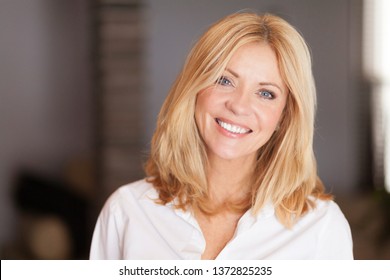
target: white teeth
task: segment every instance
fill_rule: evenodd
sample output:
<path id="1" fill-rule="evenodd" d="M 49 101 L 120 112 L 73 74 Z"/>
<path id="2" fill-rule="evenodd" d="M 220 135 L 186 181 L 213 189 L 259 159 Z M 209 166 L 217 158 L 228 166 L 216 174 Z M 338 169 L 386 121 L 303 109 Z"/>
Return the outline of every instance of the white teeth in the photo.
<path id="1" fill-rule="evenodd" d="M 250 131 L 249 129 L 245 129 L 241 127 L 237 126 L 227 123 L 220 121 L 222 120 L 217 119 L 218 124 L 223 128 L 232 133 L 241 134 L 248 133 Z"/>

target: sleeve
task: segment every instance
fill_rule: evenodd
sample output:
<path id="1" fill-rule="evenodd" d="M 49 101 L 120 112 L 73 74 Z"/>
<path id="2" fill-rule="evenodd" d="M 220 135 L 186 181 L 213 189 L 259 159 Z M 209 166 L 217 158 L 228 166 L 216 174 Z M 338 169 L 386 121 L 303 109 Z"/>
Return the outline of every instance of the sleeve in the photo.
<path id="1" fill-rule="evenodd" d="M 123 230 L 123 214 L 119 209 L 116 204 L 115 197 L 111 197 L 106 203 L 101 211 L 96 223 L 92 239 L 90 250 L 90 260 L 115 260 L 122 259 L 122 237 L 121 237 Z"/>
<path id="2" fill-rule="evenodd" d="M 353 245 L 351 232 L 349 224 L 347 220 L 337 204 L 332 201 L 329 206 L 325 221 L 321 231 L 319 235 L 319 242 L 316 259 L 329 260 L 353 260 Z"/>

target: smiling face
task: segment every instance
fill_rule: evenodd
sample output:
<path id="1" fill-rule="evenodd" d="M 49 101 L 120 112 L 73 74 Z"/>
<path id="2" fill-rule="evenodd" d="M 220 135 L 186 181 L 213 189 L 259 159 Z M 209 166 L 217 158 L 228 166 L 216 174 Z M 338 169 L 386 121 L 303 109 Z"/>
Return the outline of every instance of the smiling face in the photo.
<path id="1" fill-rule="evenodd" d="M 233 55 L 222 75 L 215 84 L 198 93 L 195 111 L 195 119 L 201 136 L 206 146 L 208 156 L 211 160 L 216 157 L 220 159 L 231 160 L 239 159 L 244 160 L 254 160 L 259 148 L 265 144 L 276 130 L 286 103 L 288 91 L 280 75 L 276 55 L 270 46 L 265 43 L 249 43 L 240 47 Z"/>

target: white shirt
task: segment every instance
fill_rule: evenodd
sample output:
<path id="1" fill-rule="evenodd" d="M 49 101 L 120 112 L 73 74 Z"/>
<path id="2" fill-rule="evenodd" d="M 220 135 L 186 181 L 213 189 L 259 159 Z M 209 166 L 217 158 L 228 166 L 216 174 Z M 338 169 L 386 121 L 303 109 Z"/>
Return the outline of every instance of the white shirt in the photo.
<path id="1" fill-rule="evenodd" d="M 143 179 L 120 188 L 110 196 L 102 210 L 98 219 L 93 236 L 90 253 L 90 259 L 136 259 L 140 260 L 163 259 L 171 260 L 176 259 L 200 259 L 205 247 L 205 240 L 198 224 L 191 212 L 175 209 L 172 204 L 162 205 L 153 202 L 159 196 L 153 186 Z M 332 201 L 324 201 L 318 200 L 316 208 L 305 215 L 290 229 L 285 228 L 277 219 L 272 206 L 264 207 L 255 217 L 250 210 L 244 214 L 239 221 L 234 236 L 219 254 L 216 259 L 246 259 L 250 260 L 267 259 L 353 259 L 352 246 L 352 239 L 349 225 L 337 204 Z"/>

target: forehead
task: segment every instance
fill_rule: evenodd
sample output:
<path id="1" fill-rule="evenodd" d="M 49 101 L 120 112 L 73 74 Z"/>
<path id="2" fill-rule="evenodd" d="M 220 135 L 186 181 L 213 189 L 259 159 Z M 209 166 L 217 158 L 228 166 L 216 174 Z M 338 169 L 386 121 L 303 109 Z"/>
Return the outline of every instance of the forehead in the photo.
<path id="1" fill-rule="evenodd" d="M 283 89 L 286 87 L 280 72 L 277 56 L 275 52 L 270 45 L 264 42 L 252 42 L 240 46 L 233 54 L 231 58 L 228 62 L 225 70 L 230 70 L 237 74 L 240 77 L 251 79 L 258 83 L 275 83 Z"/>
<path id="2" fill-rule="evenodd" d="M 278 62 L 276 54 L 269 44 L 264 42 L 250 42 L 252 43 L 247 43 L 241 46 L 234 52 L 227 65 L 244 64 L 244 63 L 248 66 L 255 66 L 261 64 L 268 64 L 270 66 L 278 68 Z"/>

